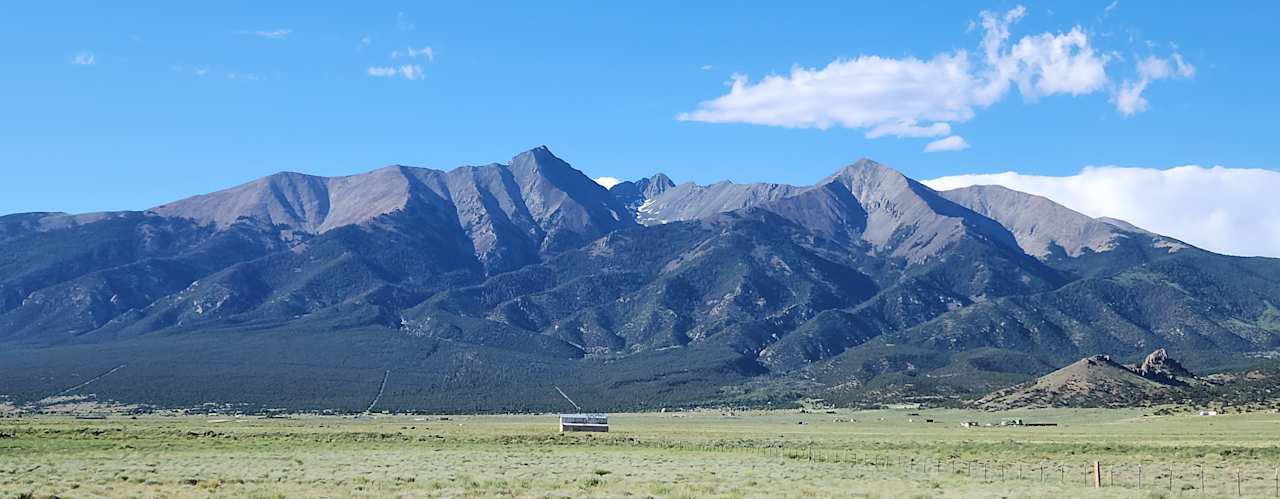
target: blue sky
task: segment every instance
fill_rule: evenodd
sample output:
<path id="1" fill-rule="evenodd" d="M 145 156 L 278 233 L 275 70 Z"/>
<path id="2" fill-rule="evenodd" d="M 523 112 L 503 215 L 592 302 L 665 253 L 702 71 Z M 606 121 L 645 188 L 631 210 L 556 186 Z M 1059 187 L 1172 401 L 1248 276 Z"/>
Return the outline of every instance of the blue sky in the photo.
<path id="1" fill-rule="evenodd" d="M 1191 164 L 1274 169 L 1280 144 L 1275 138 L 1280 72 L 1275 62 L 1277 4 L 1259 2 L 1109 2 L 937 2 L 905 7 L 889 3 L 668 2 L 356 3 L 171 2 L 142 5 L 31 2 L 9 5 L 0 20 L 0 57 L 6 69 L 0 87 L 0 212 L 140 209 L 284 170 L 326 175 L 352 174 L 394 163 L 441 168 L 506 160 L 519 151 L 543 144 L 590 175 L 635 178 L 661 170 L 679 181 L 771 181 L 807 184 L 860 157 L 873 157 L 919 179 L 1009 170 L 1035 175 L 1072 175 L 1088 164 L 1163 168 Z M 857 62 L 857 75 L 880 70 L 868 56 L 896 64 L 914 58 L 926 66 L 964 50 L 972 67 L 968 76 L 985 84 L 983 10 L 1010 32 L 999 50 L 1010 54 L 1020 39 L 1054 41 L 1078 28 L 1106 75 L 1036 86 L 1045 77 L 1029 76 L 1027 96 L 1013 79 L 997 97 L 946 103 L 940 115 L 930 87 L 920 109 L 896 109 L 898 81 L 890 78 L 855 102 L 795 102 L 808 96 L 792 87 L 795 66 L 819 73 L 834 61 Z M 743 91 L 766 93 L 757 103 L 720 102 L 735 74 L 744 75 Z M 1141 106 L 1117 104 L 1117 94 L 1144 81 Z M 925 153 L 926 144 L 956 136 L 968 149 Z M 871 131 L 905 124 L 926 130 L 867 139 Z M 846 88 L 860 89 L 870 78 L 833 81 L 835 99 Z M 890 98 L 889 109 L 868 118 L 861 108 Z M 755 86 L 767 75 L 777 75 L 777 90 Z M 1163 68 L 1138 69 L 1147 60 L 1163 61 Z M 800 106 L 819 116 L 789 115 Z M 1019 71 L 1036 69 L 1028 58 Z"/>

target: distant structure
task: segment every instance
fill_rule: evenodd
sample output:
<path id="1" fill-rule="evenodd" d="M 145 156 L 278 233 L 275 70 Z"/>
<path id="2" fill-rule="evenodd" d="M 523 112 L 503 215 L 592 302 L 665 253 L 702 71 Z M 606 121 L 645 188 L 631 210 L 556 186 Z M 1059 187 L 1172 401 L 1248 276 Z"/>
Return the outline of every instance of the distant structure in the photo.
<path id="1" fill-rule="evenodd" d="M 560 432 L 609 432 L 608 414 L 560 414 Z"/>
<path id="2" fill-rule="evenodd" d="M 560 432 L 609 432 L 608 415 L 600 413 L 590 414 L 578 413 L 576 414 L 560 414 L 559 422 Z M 581 411 L 581 407 L 571 399 L 557 386 L 555 388 L 560 395 L 572 405 L 576 410 Z"/>

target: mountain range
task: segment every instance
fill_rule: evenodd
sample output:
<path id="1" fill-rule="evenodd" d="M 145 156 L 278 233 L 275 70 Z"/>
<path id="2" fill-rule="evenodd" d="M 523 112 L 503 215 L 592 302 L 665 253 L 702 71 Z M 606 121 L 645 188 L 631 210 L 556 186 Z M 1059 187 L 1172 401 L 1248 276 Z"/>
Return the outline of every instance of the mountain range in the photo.
<path id="1" fill-rule="evenodd" d="M 1044 198 L 990 185 L 939 192 L 873 160 L 861 159 L 808 186 L 756 183 L 677 184 L 661 174 L 604 188 L 541 146 L 502 163 L 437 170 L 396 165 L 345 178 L 280 173 L 236 187 L 139 211 L 89 214 L 31 213 L 0 217 L 0 394 L 20 404 L 68 394 L 167 408 L 231 403 L 248 409 L 502 411 L 561 409 L 558 385 L 600 411 L 717 404 L 770 405 L 814 397 L 849 404 L 890 400 L 964 400 L 1027 381 L 1095 353 L 1133 361 L 1160 347 L 1200 370 L 1242 366 L 1280 347 L 1280 260 L 1219 255 L 1114 219 L 1091 218 Z"/>

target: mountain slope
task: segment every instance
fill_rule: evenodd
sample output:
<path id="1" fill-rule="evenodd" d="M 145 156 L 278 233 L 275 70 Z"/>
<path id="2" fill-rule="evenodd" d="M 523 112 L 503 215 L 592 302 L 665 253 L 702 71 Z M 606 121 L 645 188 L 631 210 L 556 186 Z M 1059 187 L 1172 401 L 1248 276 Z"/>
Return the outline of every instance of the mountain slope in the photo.
<path id="1" fill-rule="evenodd" d="M 752 207 L 766 202 L 783 198 L 801 191 L 805 188 L 781 184 L 768 184 L 764 183 L 740 184 L 725 181 L 705 186 L 689 183 L 682 184 L 664 189 L 654 197 L 648 198 L 636 208 L 636 217 L 649 225 L 705 218 L 726 212 Z"/>
<path id="2" fill-rule="evenodd" d="M 663 173 L 658 173 L 653 176 L 633 181 L 622 181 L 609 188 L 609 192 L 630 211 L 634 214 L 638 214 L 639 208 L 649 201 L 658 197 L 675 186 L 674 182 Z"/>
<path id="3" fill-rule="evenodd" d="M 1085 358 L 1039 378 L 1027 385 L 995 393 L 980 400 L 978 404 L 988 408 L 1109 406 L 1124 407 L 1136 405 L 1166 395 L 1174 386 L 1157 380 L 1145 377 L 1102 354 Z"/>
<path id="4" fill-rule="evenodd" d="M 334 307 L 359 307 L 376 318 L 362 321 L 395 326 L 400 311 L 451 285 L 534 264 L 546 256 L 582 245 L 616 229 L 635 226 L 624 206 L 598 185 L 542 147 L 517 155 L 510 164 L 459 168 L 449 172 L 397 166 L 348 177 L 325 178 L 288 173 L 278 174 L 237 187 L 164 205 L 145 212 L 73 216 L 38 214 L 3 217 L 0 247 L 9 256 L 0 266 L 8 269 L 0 280 L 0 336 L 48 342 L 95 332 L 95 338 L 142 334 L 170 327 L 220 320 L 284 322 Z"/>
<path id="5" fill-rule="evenodd" d="M 877 162 L 860 159 L 810 186 L 755 184 L 674 185 L 664 174 L 605 189 L 544 148 L 518 154 L 508 163 L 439 170 L 398 166 L 335 179 L 286 173 L 139 212 L 75 215 L 40 213 L 0 217 L 0 346 L 39 361 L 35 366 L 12 355 L 0 369 L 0 395 L 34 396 L 97 367 L 131 366 L 99 386 L 103 396 L 145 402 L 152 389 L 186 391 L 179 396 L 155 395 L 155 403 L 246 402 L 271 406 L 270 381 L 246 379 L 246 372 L 290 381 L 277 395 L 293 407 L 324 408 L 326 382 L 335 407 L 355 407 L 361 390 L 387 370 L 399 370 L 408 384 L 387 394 L 399 406 L 463 410 L 552 408 L 556 399 L 524 391 L 568 384 L 616 407 L 643 408 L 652 403 L 782 403 L 806 396 L 853 404 L 892 400 L 965 400 L 1036 377 L 1098 351 L 1135 364 L 1154 348 L 1166 348 L 1197 370 L 1241 365 L 1280 349 L 1280 263 L 1272 259 L 1219 256 L 1117 221 L 1086 217 L 1038 197 L 997 188 L 972 188 L 939 193 Z M 1173 383 L 1191 378 L 1165 355 L 1134 369 Z M 275 357 L 294 359 L 292 367 L 268 367 Z"/>
<path id="6" fill-rule="evenodd" d="M 1167 255 L 1191 247 L 1181 241 L 1151 233 L 1119 220 L 1104 218 L 1092 218 L 1074 211 L 1045 198 L 1012 190 L 1001 186 L 973 186 L 940 192 L 943 197 L 999 222 L 1014 235 L 1020 247 L 1027 253 L 1059 269 L 1094 275 L 1103 274 Z"/>

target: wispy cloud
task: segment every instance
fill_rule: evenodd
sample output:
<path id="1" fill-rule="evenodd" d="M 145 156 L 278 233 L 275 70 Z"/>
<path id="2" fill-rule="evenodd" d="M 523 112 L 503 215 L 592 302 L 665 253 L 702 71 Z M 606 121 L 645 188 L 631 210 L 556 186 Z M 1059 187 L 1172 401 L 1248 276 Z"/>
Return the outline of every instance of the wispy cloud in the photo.
<path id="1" fill-rule="evenodd" d="M 704 71 L 708 71 L 713 69 L 714 67 L 713 65 L 707 64 L 708 65 L 704 65 L 700 66 L 700 69 Z"/>
<path id="2" fill-rule="evenodd" d="M 417 65 L 407 64 L 396 66 L 374 66 L 367 68 L 367 74 L 376 77 L 390 77 L 388 78 L 402 77 L 409 80 L 418 80 L 423 78 L 423 72 L 421 67 Z"/>
<path id="3" fill-rule="evenodd" d="M 973 185 L 999 185 L 1048 198 L 1079 212 L 1095 217 L 1111 217 L 1124 220 L 1151 231 L 1173 237 L 1212 251 L 1236 255 L 1280 257 L 1280 204 L 1274 201 L 1275 193 L 1280 191 L 1280 173 L 1274 170 L 1192 166 L 1163 169 L 1105 166 L 1087 167 L 1072 176 L 1040 176 L 1013 172 L 951 176 L 925 181 L 931 188 L 943 190 Z"/>
<path id="4" fill-rule="evenodd" d="M 94 65 L 96 61 L 95 55 L 90 52 L 80 52 L 73 56 L 71 63 L 77 65 Z"/>
<path id="5" fill-rule="evenodd" d="M 252 35 L 267 39 L 273 39 L 275 40 L 287 38 L 292 33 L 292 29 L 282 28 L 281 29 L 267 30 L 246 30 L 238 31 L 237 34 Z"/>
<path id="6" fill-rule="evenodd" d="M 207 67 L 196 67 L 192 69 L 192 74 L 196 76 L 205 76 L 210 73 L 210 69 Z"/>
<path id="7" fill-rule="evenodd" d="M 359 43 L 363 46 L 368 46 L 372 43 L 372 39 L 369 35 L 365 35 L 360 39 Z"/>
<path id="8" fill-rule="evenodd" d="M 1022 6 L 1001 13 L 983 11 L 971 29 L 981 30 L 982 38 L 975 52 L 963 50 L 941 53 L 928 58 L 864 56 L 837 59 L 822 68 L 793 67 L 788 74 L 766 76 L 754 83 L 747 75 L 732 74 L 727 93 L 699 104 L 695 110 L 677 114 L 677 120 L 713 123 L 739 123 L 798 128 L 826 129 L 836 127 L 865 130 L 866 137 L 937 137 L 950 135 L 955 124 L 968 121 L 978 112 L 1004 99 L 1015 88 L 1025 101 L 1032 102 L 1041 98 L 1060 95 L 1076 96 L 1105 92 L 1113 88 L 1106 68 L 1115 58 L 1107 51 L 1097 49 L 1085 29 L 1077 25 L 1065 32 L 1045 32 L 1014 39 L 1010 29 L 1028 13 Z M 944 147 L 960 147 L 964 139 L 947 137 Z"/>
<path id="9" fill-rule="evenodd" d="M 389 78 L 400 77 L 409 80 L 421 80 L 425 75 L 420 65 L 411 62 L 403 64 L 394 64 L 375 66 L 371 66 L 366 69 L 366 74 L 376 77 Z M 411 59 L 425 59 L 428 63 L 434 61 L 435 53 L 431 46 L 424 46 L 420 48 L 411 47 L 401 50 L 394 50 L 388 55 L 392 60 L 404 58 Z"/>
<path id="10" fill-rule="evenodd" d="M 1181 54 L 1175 52 L 1169 59 L 1150 56 L 1139 61 L 1137 65 L 1138 79 L 1124 81 L 1112 99 L 1118 111 L 1125 116 L 1130 116 L 1148 110 L 1149 104 L 1142 94 L 1151 82 L 1172 78 L 1191 78 L 1195 76 L 1196 68 L 1183 60 Z"/>
<path id="11" fill-rule="evenodd" d="M 935 152 L 958 151 L 968 149 L 970 146 L 963 137 L 957 135 L 953 135 L 944 138 L 929 142 L 922 150 L 927 153 Z"/>
<path id="12" fill-rule="evenodd" d="M 430 62 L 434 62 L 434 52 L 433 48 L 429 46 L 425 46 L 424 48 L 418 49 L 411 47 L 405 50 L 393 50 L 390 55 L 392 59 L 403 57 L 415 58 L 420 57 L 424 57 Z"/>

